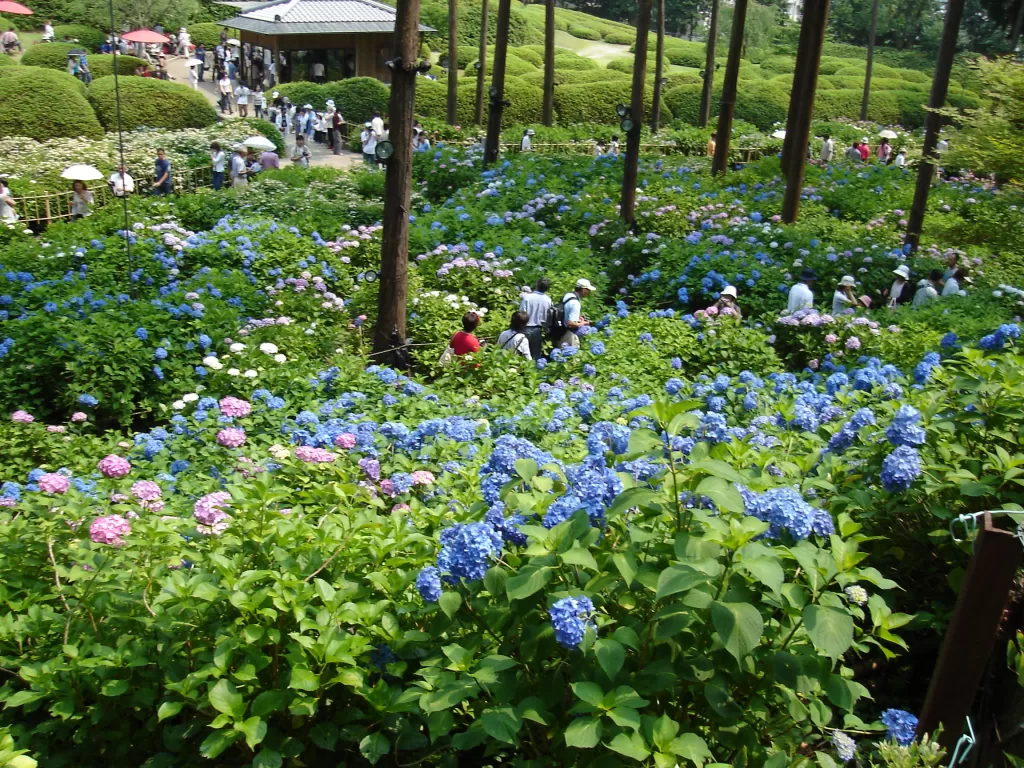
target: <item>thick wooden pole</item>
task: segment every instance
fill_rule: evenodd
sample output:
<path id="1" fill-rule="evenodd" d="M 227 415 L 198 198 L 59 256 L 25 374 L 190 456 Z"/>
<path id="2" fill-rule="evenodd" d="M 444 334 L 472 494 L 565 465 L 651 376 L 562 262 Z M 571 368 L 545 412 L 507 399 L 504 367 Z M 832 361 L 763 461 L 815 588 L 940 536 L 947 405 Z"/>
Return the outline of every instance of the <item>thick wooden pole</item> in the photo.
<path id="1" fill-rule="evenodd" d="M 653 134 L 658 132 L 660 119 L 660 110 L 663 88 L 662 84 L 663 76 L 664 43 L 665 33 L 665 0 L 658 0 L 658 19 L 656 43 L 656 61 L 651 120 L 651 128 Z"/>
<path id="2" fill-rule="evenodd" d="M 934 111 L 943 107 L 945 103 L 958 36 L 964 9 L 965 0 L 947 0 L 944 27 L 925 122 L 925 134 L 914 197 L 909 217 L 905 243 L 915 250 L 918 246 L 931 185 L 935 170 L 933 159 L 941 125 L 941 116 Z"/>
<path id="3" fill-rule="evenodd" d="M 545 7 L 544 72 L 542 120 L 545 126 L 552 126 L 554 119 L 554 76 L 555 68 L 554 64 L 555 48 L 555 5 L 554 0 L 546 0 Z"/>
<path id="4" fill-rule="evenodd" d="M 809 50 L 812 27 L 808 10 L 809 6 L 806 2 L 803 7 L 798 48 L 795 62 L 793 83 L 791 89 L 782 154 L 781 167 L 783 175 L 788 175 L 789 162 L 793 154 L 792 146 L 800 108 L 803 103 L 803 89 L 807 74 L 807 54 Z"/>
<path id="5" fill-rule="evenodd" d="M 638 0 L 637 29 L 630 112 L 633 128 L 626 135 L 626 148 L 622 190 L 620 204 L 620 217 L 629 225 L 633 225 L 638 170 L 641 129 L 644 121 L 644 98 L 649 30 L 652 5 L 652 0 Z"/>
<path id="6" fill-rule="evenodd" d="M 800 91 L 800 101 L 796 116 L 793 122 L 792 135 L 787 130 L 787 138 L 791 137 L 790 154 L 787 163 L 787 180 L 783 208 L 783 220 L 788 223 L 794 222 L 799 214 L 800 201 L 806 165 L 812 115 L 821 56 L 824 43 L 830 0 L 805 0 L 803 24 L 809 27 L 808 44 L 805 57 L 804 78 Z"/>
<path id="7" fill-rule="evenodd" d="M 486 74 L 486 58 L 488 34 L 489 15 L 488 0 L 482 0 L 480 41 L 479 45 L 475 109 L 475 125 L 483 126 L 483 110 Z"/>
<path id="8" fill-rule="evenodd" d="M 399 357 L 393 353 L 383 354 L 397 346 L 404 345 L 406 329 L 406 310 L 408 279 L 408 246 L 412 167 L 412 126 L 414 118 L 415 87 L 419 61 L 419 32 L 420 0 L 398 0 L 392 52 L 396 57 L 392 74 L 389 108 L 390 138 L 394 148 L 386 170 L 378 309 L 373 335 L 373 349 L 380 363 L 391 363 Z"/>
<path id="9" fill-rule="evenodd" d="M 1010 35 L 1010 51 L 1015 52 L 1022 28 L 1024 25 L 1024 0 L 1021 0 L 1016 19 Z"/>
<path id="10" fill-rule="evenodd" d="M 510 0 L 499 0 L 496 35 L 495 58 L 490 90 L 485 151 L 483 163 L 485 166 L 496 161 L 498 157 L 502 115 L 504 107 L 504 84 L 508 43 L 508 33 L 510 21 Z"/>
<path id="11" fill-rule="evenodd" d="M 448 32 L 449 36 L 448 49 L 448 83 L 447 106 L 447 121 L 449 125 L 456 125 L 458 121 L 458 0 L 448 0 Z"/>
<path id="12" fill-rule="evenodd" d="M 748 0 L 735 0 L 729 51 L 721 99 L 717 130 L 717 143 L 711 171 L 716 174 L 724 173 L 727 167 L 730 147 L 732 124 L 735 107 L 738 77 L 743 41 Z"/>
<path id="13" fill-rule="evenodd" d="M 873 62 L 873 55 L 876 36 L 879 6 L 879 0 L 873 0 L 871 20 L 867 53 L 866 70 L 860 115 L 860 121 L 866 121 L 867 119 L 872 72 Z"/>
<path id="14" fill-rule="evenodd" d="M 710 111 L 716 62 L 715 56 L 718 30 L 719 0 L 712 0 L 710 19 L 707 34 L 704 78 L 698 122 L 700 127 L 706 127 L 710 117 Z"/>
<path id="15" fill-rule="evenodd" d="M 991 515 L 986 513 L 974 544 L 974 551 L 940 651 L 919 720 L 917 735 L 932 734 L 940 724 L 944 727 L 940 742 L 950 754 L 962 732 L 995 642 L 1002 613 L 1015 582 L 1015 576 L 1022 559 L 1022 544 L 1012 533 L 992 527 Z"/>

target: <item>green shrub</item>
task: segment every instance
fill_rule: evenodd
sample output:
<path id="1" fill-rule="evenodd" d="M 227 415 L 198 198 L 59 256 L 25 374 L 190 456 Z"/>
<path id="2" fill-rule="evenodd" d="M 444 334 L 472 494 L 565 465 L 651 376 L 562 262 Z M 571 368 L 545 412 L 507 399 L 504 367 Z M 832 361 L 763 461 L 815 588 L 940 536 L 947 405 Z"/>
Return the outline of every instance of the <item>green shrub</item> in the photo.
<path id="1" fill-rule="evenodd" d="M 71 76 L 50 70 L 31 67 L 9 67 L 0 69 L 0 119 L 0 136 L 24 136 L 42 141 L 54 138 L 102 138 L 103 130 L 92 108 L 84 95 L 84 86 Z"/>
<path id="2" fill-rule="evenodd" d="M 19 64 L 14 59 L 6 54 L 0 53 L 0 67 L 7 67 L 16 66 Z"/>
<path id="3" fill-rule="evenodd" d="M 634 44 L 636 36 L 627 32 L 614 31 L 607 33 L 604 37 L 604 41 L 611 44 L 626 45 Z"/>
<path id="4" fill-rule="evenodd" d="M 446 115 L 447 101 L 447 86 L 445 82 L 429 80 L 425 78 L 417 78 L 415 97 L 415 113 L 422 118 L 444 119 Z"/>
<path id="5" fill-rule="evenodd" d="M 113 67 L 116 59 L 118 67 L 118 74 L 124 76 L 134 76 L 136 67 L 141 66 L 148 68 L 147 63 L 142 59 L 128 55 L 98 54 L 91 54 L 86 57 L 94 79 L 107 76 L 113 74 Z"/>
<path id="6" fill-rule="evenodd" d="M 370 120 L 374 111 L 378 111 L 383 115 L 388 113 L 390 90 L 384 83 L 374 78 L 358 77 L 337 81 L 329 82 L 323 85 L 327 98 L 333 99 L 347 121 L 360 123 Z M 295 102 L 300 104 L 310 102 Z"/>
<path id="7" fill-rule="evenodd" d="M 63 40 L 66 35 L 73 40 L 77 40 L 79 45 L 91 51 L 99 52 L 107 37 L 107 33 L 102 30 L 91 26 L 80 24 L 68 24 L 64 25 L 56 25 L 54 28 L 55 40 Z"/>
<path id="8" fill-rule="evenodd" d="M 706 50 L 704 44 L 673 39 L 666 39 L 664 51 L 665 55 L 673 65 L 697 68 L 703 68 L 706 60 Z"/>
<path id="9" fill-rule="evenodd" d="M 887 91 L 876 92 L 873 88 L 869 95 L 868 110 L 868 119 L 884 125 L 894 125 L 900 123 L 901 113 L 900 103 L 895 92 Z"/>
<path id="10" fill-rule="evenodd" d="M 217 113 L 203 94 L 185 85 L 156 79 L 131 77 L 120 80 L 121 124 L 125 130 L 133 130 L 140 127 L 159 128 L 174 130 L 204 127 L 217 123 Z M 114 78 L 109 76 L 95 80 L 89 88 L 89 98 L 101 123 L 110 130 L 117 126 L 117 109 Z"/>
<path id="11" fill-rule="evenodd" d="M 926 112 L 925 106 L 929 96 L 918 91 L 896 91 L 895 96 L 900 110 L 899 124 L 904 127 L 910 129 L 921 127 L 924 123 Z"/>
<path id="12" fill-rule="evenodd" d="M 582 57 L 574 53 L 570 54 L 559 54 L 555 56 L 555 69 L 585 70 L 599 68 L 597 62 L 589 58 Z"/>
<path id="13" fill-rule="evenodd" d="M 420 49 L 420 56 L 425 59 L 430 59 L 432 52 L 430 47 L 428 43 L 424 40 L 421 44 Z"/>
<path id="14" fill-rule="evenodd" d="M 847 59 L 856 59 L 862 61 L 866 59 L 866 49 L 859 46 L 826 41 L 822 52 L 824 56 Z"/>
<path id="15" fill-rule="evenodd" d="M 855 118 L 859 116 L 862 95 L 862 91 L 853 89 L 837 89 L 828 91 L 822 91 L 816 95 L 813 115 L 815 119 L 828 120 L 835 119 L 840 117 Z"/>
<path id="16" fill-rule="evenodd" d="M 253 118 L 236 118 L 233 122 L 243 123 L 251 128 L 253 133 L 258 133 L 275 143 L 275 150 L 282 158 L 286 149 L 285 141 L 279 129 L 273 124 L 266 120 Z"/>
<path id="17" fill-rule="evenodd" d="M 554 76 L 554 85 L 630 81 L 630 76 L 624 72 L 602 68 L 591 70 L 561 70 L 555 69 Z M 543 87 L 544 79 L 544 73 L 541 69 L 525 74 L 519 79 L 539 87 Z"/>
<path id="18" fill-rule="evenodd" d="M 682 85 L 666 91 L 664 98 L 667 105 L 676 119 L 692 125 L 698 125 L 702 90 L 703 85 Z M 710 115 L 714 116 L 718 114 L 718 107 L 721 94 L 721 82 L 715 82 L 712 94 Z"/>
<path id="19" fill-rule="evenodd" d="M 306 81 L 297 81 L 278 85 L 271 90 L 277 90 L 282 97 L 286 97 L 293 103 L 299 105 L 310 103 L 316 110 L 324 111 L 326 99 L 331 98 L 326 92 L 326 86 Z M 271 94 L 267 93 L 268 102 Z"/>
<path id="20" fill-rule="evenodd" d="M 538 52 L 532 48 L 526 47 L 509 47 L 508 52 L 509 56 L 514 56 L 536 67 L 543 67 L 543 54 Z"/>
<path id="21" fill-rule="evenodd" d="M 606 69 L 613 71 L 619 71 L 630 75 L 634 72 L 635 58 L 631 56 L 612 60 L 606 65 Z M 647 61 L 647 75 L 652 76 L 655 70 L 656 64 L 656 59 L 652 54 Z M 671 65 L 666 57 L 663 61 L 663 71 L 667 71 Z"/>
<path id="22" fill-rule="evenodd" d="M 862 63 L 858 66 L 845 66 L 839 69 L 835 74 L 836 76 L 845 77 L 845 76 L 852 77 L 860 77 L 862 80 L 866 73 L 866 65 Z"/>
<path id="23" fill-rule="evenodd" d="M 897 77 L 902 80 L 909 83 L 913 83 L 930 84 L 931 80 L 930 76 L 924 72 L 918 70 L 903 68 L 897 70 Z"/>
<path id="24" fill-rule="evenodd" d="M 554 95 L 555 107 L 561 121 L 565 124 L 589 122 L 607 124 L 620 122 L 615 110 L 617 103 L 630 103 L 632 87 L 628 80 L 602 83 L 600 87 L 586 84 L 579 84 L 556 86 Z M 673 118 L 674 112 L 666 97 L 663 103 L 661 120 L 668 122 Z M 645 89 L 645 116 L 648 115 L 653 97 L 653 88 L 648 85 Z"/>
<path id="25" fill-rule="evenodd" d="M 540 122 L 542 114 L 543 89 L 515 77 L 510 77 L 505 80 L 504 98 L 512 103 L 502 111 L 502 128 L 505 129 L 514 124 L 532 124 Z M 475 82 L 467 80 L 458 87 L 458 120 L 463 125 L 472 125 L 475 109 L 475 99 L 476 91 Z M 446 113 L 446 99 L 444 102 L 438 117 L 443 117 Z M 488 111 L 487 101 L 485 97 L 484 118 L 486 123 Z M 556 96 L 556 117 L 557 115 L 557 94 Z"/>
<path id="26" fill-rule="evenodd" d="M 667 83 L 666 87 L 671 88 L 683 85 L 691 85 L 695 84 L 700 85 L 704 82 L 698 75 L 687 73 L 676 73 L 670 74 L 666 77 Z"/>
<path id="27" fill-rule="evenodd" d="M 225 29 L 222 25 L 214 22 L 205 22 L 203 23 L 196 23 L 187 25 L 187 30 L 190 36 L 192 43 L 197 45 L 201 43 L 208 49 L 211 50 L 219 44 L 221 31 Z M 228 37 L 237 37 L 233 30 L 229 30 Z"/>
<path id="28" fill-rule="evenodd" d="M 795 66 L 795 58 L 790 56 L 771 56 L 759 62 L 762 70 L 770 72 L 783 73 L 793 73 Z"/>
<path id="29" fill-rule="evenodd" d="M 519 76 L 536 71 L 537 68 L 529 62 L 516 56 L 506 56 L 505 70 L 506 76 Z M 487 60 L 487 70 L 488 82 L 494 70 L 494 56 L 489 54 Z M 467 73 L 475 73 L 475 63 L 478 58 L 474 55 L 466 69 Z"/>
<path id="30" fill-rule="evenodd" d="M 567 31 L 572 36 L 580 39 L 589 40 L 601 40 L 602 36 L 601 33 L 591 28 L 576 24 L 570 24 Z"/>
<path id="31" fill-rule="evenodd" d="M 834 75 L 840 69 L 847 65 L 843 60 L 829 57 L 823 57 L 820 62 L 819 71 L 819 75 Z"/>
<path id="32" fill-rule="evenodd" d="M 775 123 L 784 122 L 786 118 L 789 103 L 790 89 L 775 83 L 766 83 L 754 90 L 742 90 L 738 92 L 735 110 L 735 117 L 753 124 L 761 131 L 770 131 Z"/>
<path id="33" fill-rule="evenodd" d="M 27 66 L 66 71 L 67 66 L 68 52 L 82 46 L 75 43 L 42 43 L 27 48 L 21 58 L 21 65 Z"/>

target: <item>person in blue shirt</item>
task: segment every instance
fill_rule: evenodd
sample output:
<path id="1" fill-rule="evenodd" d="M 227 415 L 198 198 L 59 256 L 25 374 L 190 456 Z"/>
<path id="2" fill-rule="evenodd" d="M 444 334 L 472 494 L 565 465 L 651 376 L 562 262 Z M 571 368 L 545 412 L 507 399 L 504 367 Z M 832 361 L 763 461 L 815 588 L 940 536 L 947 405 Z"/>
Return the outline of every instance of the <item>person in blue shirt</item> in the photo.
<path id="1" fill-rule="evenodd" d="M 154 185 L 153 192 L 157 195 L 169 194 L 172 192 L 171 163 L 166 157 L 166 153 L 163 148 L 159 148 L 157 152 L 157 159 L 155 162 Z"/>
<path id="2" fill-rule="evenodd" d="M 578 333 L 580 328 L 590 324 L 588 319 L 582 315 L 582 299 L 589 295 L 594 289 L 593 285 L 586 278 L 581 278 L 576 282 L 574 291 L 564 295 L 562 302 L 564 313 L 564 323 L 567 329 L 564 335 L 555 341 L 555 346 L 566 346 L 579 347 L 579 340 Z"/>

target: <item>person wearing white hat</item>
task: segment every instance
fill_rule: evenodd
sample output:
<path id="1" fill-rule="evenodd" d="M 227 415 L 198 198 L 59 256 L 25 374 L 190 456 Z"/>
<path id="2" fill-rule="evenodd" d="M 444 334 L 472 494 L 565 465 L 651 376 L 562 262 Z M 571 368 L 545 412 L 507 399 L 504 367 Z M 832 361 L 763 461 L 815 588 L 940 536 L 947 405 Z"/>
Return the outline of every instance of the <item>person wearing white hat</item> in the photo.
<path id="1" fill-rule="evenodd" d="M 579 347 L 580 343 L 578 335 L 579 329 L 591 323 L 582 313 L 582 300 L 595 289 L 587 278 L 579 278 L 576 283 L 574 291 L 564 295 L 561 304 L 563 323 L 565 330 L 561 337 L 554 340 L 555 347 L 566 346 Z"/>
<path id="2" fill-rule="evenodd" d="M 736 288 L 732 285 L 728 285 L 720 292 L 720 296 L 717 302 L 713 305 L 720 316 L 732 317 L 742 321 L 742 313 L 737 303 L 738 297 Z"/>
<path id="3" fill-rule="evenodd" d="M 267 118 L 272 124 L 277 125 L 278 121 L 279 113 L 282 107 L 283 103 L 278 90 L 274 90 L 271 95 L 271 100 L 267 112 Z"/>
<path id="4" fill-rule="evenodd" d="M 863 137 L 860 143 L 859 150 L 862 162 L 867 163 L 870 157 L 871 153 L 868 137 Z"/>
<path id="5" fill-rule="evenodd" d="M 373 131 L 371 122 L 366 122 L 360 136 L 363 158 L 364 162 L 368 165 L 376 165 L 376 157 L 375 153 L 377 141 L 375 132 Z"/>
<path id="6" fill-rule="evenodd" d="M 909 285 L 910 273 L 909 267 L 905 264 L 900 264 L 893 272 L 896 277 L 889 291 L 884 294 L 888 297 L 887 306 L 894 309 L 897 305 L 909 302 L 912 298 L 912 290 Z"/>
<path id="7" fill-rule="evenodd" d="M 832 303 L 832 314 L 836 315 L 840 314 L 849 308 L 857 305 L 857 300 L 852 289 L 857 285 L 855 279 L 849 275 L 844 275 L 839 282 L 837 288 L 834 293 Z"/>
<path id="8" fill-rule="evenodd" d="M 233 153 L 230 164 L 230 172 L 231 184 L 233 188 L 246 187 L 247 183 L 248 168 L 246 162 L 246 149 L 244 145 L 240 144 L 235 144 L 232 148 Z"/>
<path id="9" fill-rule="evenodd" d="M 530 151 L 532 147 L 531 137 L 535 135 L 535 131 L 532 129 L 525 129 L 521 142 L 521 151 L 524 152 Z"/>
<path id="10" fill-rule="evenodd" d="M 340 110 L 335 108 L 334 102 L 330 101 L 327 106 L 334 111 L 330 119 L 331 135 L 331 147 L 335 155 L 340 155 L 342 150 L 342 127 L 346 123 Z"/>

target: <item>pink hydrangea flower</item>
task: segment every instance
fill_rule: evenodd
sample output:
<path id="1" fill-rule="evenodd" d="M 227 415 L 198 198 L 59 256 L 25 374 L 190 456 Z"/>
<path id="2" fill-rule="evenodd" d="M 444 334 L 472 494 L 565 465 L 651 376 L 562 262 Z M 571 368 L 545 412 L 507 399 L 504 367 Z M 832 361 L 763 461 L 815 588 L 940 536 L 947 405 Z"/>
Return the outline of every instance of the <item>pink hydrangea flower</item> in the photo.
<path id="1" fill-rule="evenodd" d="M 16 502 L 14 499 L 6 497 L 0 497 L 0 507 L 12 507 L 16 506 Z"/>
<path id="2" fill-rule="evenodd" d="M 429 485 L 435 482 L 435 477 L 432 472 L 424 470 L 416 470 L 411 473 L 412 482 L 416 485 Z"/>
<path id="3" fill-rule="evenodd" d="M 98 469 L 105 477 L 112 478 L 119 478 L 128 474 L 131 470 L 131 465 L 128 459 L 112 454 L 101 459 L 98 465 Z"/>
<path id="4" fill-rule="evenodd" d="M 345 449 L 351 449 L 356 445 L 357 439 L 355 435 L 350 433 L 344 433 L 339 435 L 335 439 L 335 445 Z"/>
<path id="5" fill-rule="evenodd" d="M 335 460 L 336 455 L 324 449 L 306 446 L 298 446 L 295 450 L 296 457 L 305 462 L 310 463 L 330 463 Z"/>
<path id="6" fill-rule="evenodd" d="M 70 485 L 70 479 L 63 475 L 55 473 L 48 473 L 43 475 L 39 479 L 38 484 L 41 491 L 51 494 L 64 494 L 68 489 Z"/>
<path id="7" fill-rule="evenodd" d="M 396 494 L 395 490 L 394 485 L 391 479 L 387 479 L 382 480 L 380 484 L 380 490 L 385 494 L 390 497 L 394 497 Z"/>
<path id="8" fill-rule="evenodd" d="M 835 344 L 838 340 L 838 338 L 835 334 L 829 333 L 823 338 L 827 344 Z"/>
<path id="9" fill-rule="evenodd" d="M 54 433 L 62 433 L 66 431 L 66 427 L 61 425 L 48 425 L 46 428 L 47 432 Z"/>
<path id="10" fill-rule="evenodd" d="M 121 537 L 131 534 L 131 524 L 123 515 L 114 514 L 94 519 L 90 526 L 90 538 L 95 543 L 119 546 L 126 544 Z"/>
<path id="11" fill-rule="evenodd" d="M 224 428 L 219 431 L 216 437 L 217 443 L 223 447 L 232 448 L 237 448 L 245 443 L 246 437 L 244 430 L 237 428 Z"/>
<path id="12" fill-rule="evenodd" d="M 131 491 L 135 498 L 141 501 L 146 502 L 154 501 L 161 498 L 162 492 L 160 487 L 156 482 L 145 480 L 136 482 L 132 487 Z"/>
<path id="13" fill-rule="evenodd" d="M 250 415 L 251 411 L 251 404 L 247 401 L 230 396 L 220 399 L 220 409 L 223 414 L 230 417 L 244 417 Z"/>
<path id="14" fill-rule="evenodd" d="M 846 340 L 845 345 L 847 349 L 851 350 L 855 350 L 860 349 L 861 345 L 860 339 L 856 336 L 852 336 Z"/>
<path id="15" fill-rule="evenodd" d="M 219 491 L 203 496 L 194 503 L 194 517 L 202 524 L 213 527 L 230 518 L 224 508 L 230 506 L 230 493 L 223 491 Z"/>
<path id="16" fill-rule="evenodd" d="M 391 511 L 394 512 L 410 511 L 411 507 L 407 504 L 403 503 L 400 503 L 393 506 Z"/>
<path id="17" fill-rule="evenodd" d="M 719 312 L 718 308 L 714 306 L 710 306 L 705 310 L 705 314 L 709 317 L 713 317 L 717 316 Z"/>
<path id="18" fill-rule="evenodd" d="M 111 496 L 111 501 L 114 503 L 125 503 L 131 500 L 129 496 L 125 494 L 119 493 L 113 493 Z"/>
<path id="19" fill-rule="evenodd" d="M 83 412 L 74 412 L 71 417 L 71 421 L 75 423 L 85 422 L 88 418 L 87 414 Z"/>
<path id="20" fill-rule="evenodd" d="M 18 423 L 32 423 L 34 420 L 34 416 L 23 410 L 17 410 L 12 415 L 11 420 Z"/>

